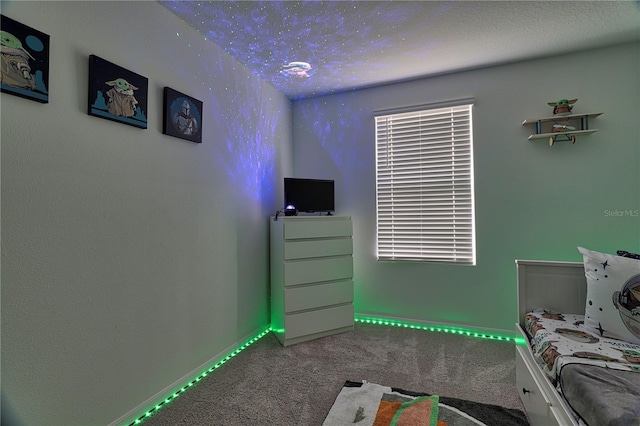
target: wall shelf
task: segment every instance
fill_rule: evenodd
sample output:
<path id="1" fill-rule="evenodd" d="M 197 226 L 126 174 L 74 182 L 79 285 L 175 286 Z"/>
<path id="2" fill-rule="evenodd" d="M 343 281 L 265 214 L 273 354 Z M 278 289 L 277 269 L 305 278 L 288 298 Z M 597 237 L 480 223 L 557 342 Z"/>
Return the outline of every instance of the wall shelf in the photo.
<path id="1" fill-rule="evenodd" d="M 558 115 L 551 117 L 532 119 L 527 119 L 523 121 L 522 125 L 535 124 L 535 134 L 529 135 L 528 140 L 543 139 L 548 139 L 550 147 L 557 141 L 568 141 L 575 144 L 576 135 L 586 135 L 598 131 L 598 129 L 589 129 L 589 119 L 600 116 L 603 113 L 589 113 L 585 114 L 578 114 Z M 553 131 L 554 128 L 565 128 L 569 130 L 557 131 Z M 548 128 L 548 131 L 543 131 L 543 128 Z M 543 124 L 550 124 L 544 127 Z"/>

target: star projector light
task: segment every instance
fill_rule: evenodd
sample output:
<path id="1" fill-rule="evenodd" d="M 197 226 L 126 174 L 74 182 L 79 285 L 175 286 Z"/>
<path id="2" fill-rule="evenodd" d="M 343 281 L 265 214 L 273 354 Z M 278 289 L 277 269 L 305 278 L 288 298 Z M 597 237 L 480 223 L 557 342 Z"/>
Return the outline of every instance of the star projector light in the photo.
<path id="1" fill-rule="evenodd" d="M 296 216 L 298 212 L 295 206 L 291 204 L 290 204 L 285 207 L 285 216 Z"/>
<path id="2" fill-rule="evenodd" d="M 305 79 L 311 77 L 311 73 L 312 67 L 308 62 L 297 61 L 295 62 L 291 62 L 287 64 L 282 66 L 280 72 L 281 74 L 289 77 L 293 77 L 301 79 Z"/>

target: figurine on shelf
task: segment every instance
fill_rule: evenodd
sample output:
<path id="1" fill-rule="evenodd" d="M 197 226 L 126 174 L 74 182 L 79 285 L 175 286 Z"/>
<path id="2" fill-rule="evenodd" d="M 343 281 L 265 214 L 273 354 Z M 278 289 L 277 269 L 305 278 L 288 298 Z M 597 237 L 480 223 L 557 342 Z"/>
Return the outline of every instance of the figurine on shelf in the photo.
<path id="1" fill-rule="evenodd" d="M 578 98 L 569 100 L 567 99 L 562 99 L 558 101 L 554 102 L 548 102 L 548 105 L 554 107 L 553 112 L 554 115 L 563 115 L 570 114 L 574 105 L 577 102 Z"/>

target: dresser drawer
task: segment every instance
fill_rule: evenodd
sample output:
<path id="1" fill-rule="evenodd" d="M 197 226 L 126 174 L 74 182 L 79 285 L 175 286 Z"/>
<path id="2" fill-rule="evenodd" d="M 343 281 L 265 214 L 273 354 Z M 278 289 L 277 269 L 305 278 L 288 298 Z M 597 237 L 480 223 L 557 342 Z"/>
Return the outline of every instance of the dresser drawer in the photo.
<path id="1" fill-rule="evenodd" d="M 317 238 L 340 237 L 352 236 L 352 224 L 350 218 L 338 217 L 320 217 L 316 218 L 293 218 L 285 220 L 284 227 L 284 240 L 294 239 Z"/>
<path id="2" fill-rule="evenodd" d="M 290 287 L 285 289 L 285 312 L 288 313 L 305 310 L 346 303 L 353 302 L 353 281 L 343 281 L 298 287 Z"/>
<path id="3" fill-rule="evenodd" d="M 302 260 L 286 261 L 284 264 L 284 287 L 288 286 L 301 284 L 351 279 L 353 275 L 353 264 L 351 255 L 342 257 L 328 258 L 317 258 L 310 260 Z"/>
<path id="4" fill-rule="evenodd" d="M 299 313 L 286 315 L 285 318 L 285 333 L 287 339 L 294 339 L 298 337 L 354 325 L 354 314 L 353 305 L 349 304 L 330 308 Z"/>
<path id="5" fill-rule="evenodd" d="M 329 256 L 352 255 L 352 239 L 348 237 L 316 240 L 290 240 L 285 242 L 284 247 L 284 260 Z"/>

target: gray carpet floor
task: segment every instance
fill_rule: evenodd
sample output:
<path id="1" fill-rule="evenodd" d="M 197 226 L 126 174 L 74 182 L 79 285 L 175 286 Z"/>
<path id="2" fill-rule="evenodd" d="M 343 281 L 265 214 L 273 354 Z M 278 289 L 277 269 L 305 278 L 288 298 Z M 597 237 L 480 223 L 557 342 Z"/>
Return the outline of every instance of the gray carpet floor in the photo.
<path id="1" fill-rule="evenodd" d="M 403 328 L 357 323 L 353 331 L 283 348 L 273 334 L 268 334 L 223 365 L 193 387 L 143 422 L 144 426 L 177 425 L 321 425 L 346 380 L 370 382 L 417 392 L 423 392 L 524 410 L 515 387 L 515 344 L 511 342 L 481 339 L 459 335 Z"/>

